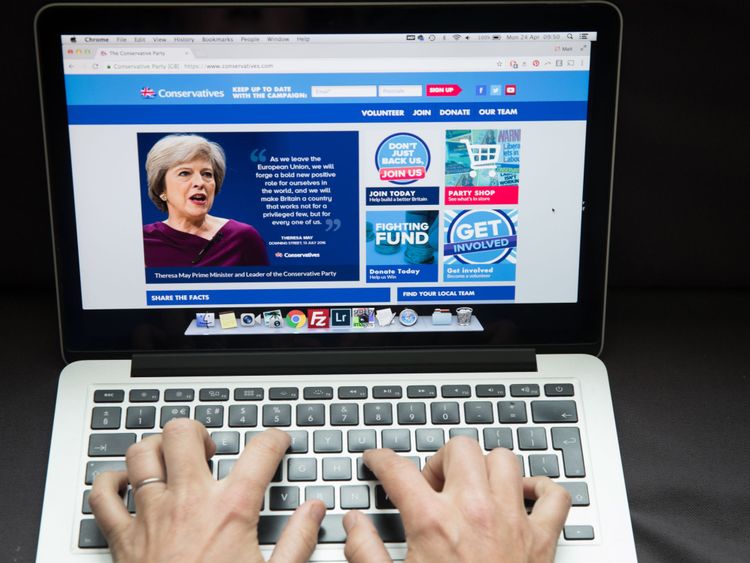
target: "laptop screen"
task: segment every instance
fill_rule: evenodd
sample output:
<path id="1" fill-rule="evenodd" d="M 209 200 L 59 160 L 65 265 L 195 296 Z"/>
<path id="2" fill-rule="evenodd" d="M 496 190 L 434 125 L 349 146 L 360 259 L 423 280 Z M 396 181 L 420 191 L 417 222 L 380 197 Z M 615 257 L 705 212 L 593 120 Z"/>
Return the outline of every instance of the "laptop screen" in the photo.
<path id="1" fill-rule="evenodd" d="M 338 22 L 315 27 L 316 7 L 306 7 L 304 23 L 269 25 L 274 8 L 263 8 L 244 31 L 238 25 L 138 27 L 81 24 L 57 28 L 56 42 L 60 61 L 69 179 L 64 188 L 56 184 L 51 166 L 51 191 L 63 189 L 68 221 L 56 232 L 58 245 L 74 252 L 72 278 L 58 256 L 65 303 L 76 303 L 73 323 L 91 334 L 91 323 L 115 328 L 102 350 L 312 346 L 437 345 L 445 341 L 476 345 L 576 344 L 596 339 L 603 301 L 611 151 L 614 102 L 607 121 L 592 124 L 592 96 L 606 97 L 594 87 L 597 65 L 607 64 L 600 29 L 589 19 L 586 27 L 491 25 L 491 21 L 436 21 L 408 30 L 373 25 L 364 30 Z M 604 173 L 591 185 L 592 138 L 600 134 L 606 143 Z M 380 5 L 349 10 L 398 10 Z M 90 340 L 73 347 L 91 350 Z M 586 236 L 600 239 L 587 247 Z"/>

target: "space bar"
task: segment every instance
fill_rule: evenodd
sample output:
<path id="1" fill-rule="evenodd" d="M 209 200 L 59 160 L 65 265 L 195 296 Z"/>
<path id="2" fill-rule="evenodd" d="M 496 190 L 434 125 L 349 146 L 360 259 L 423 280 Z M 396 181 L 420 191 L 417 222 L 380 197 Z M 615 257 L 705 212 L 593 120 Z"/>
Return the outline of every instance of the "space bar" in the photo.
<path id="1" fill-rule="evenodd" d="M 384 514 L 368 514 L 379 534 L 384 542 L 405 542 L 405 534 L 401 520 L 400 515 L 395 513 L 386 513 Z M 290 517 L 285 515 L 261 515 L 258 527 L 258 536 L 260 545 L 277 543 L 283 529 Z M 318 543 L 344 543 L 346 539 L 346 534 L 342 523 L 343 515 L 335 514 L 325 516 L 322 523 L 318 538 Z"/>

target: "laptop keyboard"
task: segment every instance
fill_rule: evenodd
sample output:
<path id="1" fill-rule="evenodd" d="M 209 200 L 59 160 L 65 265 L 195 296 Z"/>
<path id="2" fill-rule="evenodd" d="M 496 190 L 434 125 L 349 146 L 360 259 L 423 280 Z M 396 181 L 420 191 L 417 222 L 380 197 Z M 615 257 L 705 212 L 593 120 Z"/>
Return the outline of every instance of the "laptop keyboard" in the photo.
<path id="1" fill-rule="evenodd" d="M 228 476 L 238 456 L 253 437 L 271 426 L 289 432 L 292 441 L 267 490 L 259 525 L 260 544 L 275 544 L 292 511 L 307 499 L 320 498 L 329 509 L 321 528 L 319 543 L 343 543 L 346 538 L 342 523 L 343 513 L 352 508 L 369 514 L 385 543 L 406 541 L 400 517 L 372 472 L 363 464 L 362 451 L 378 447 L 390 448 L 412 461 L 419 469 L 448 439 L 461 435 L 477 440 L 485 452 L 503 446 L 517 454 L 520 472 L 526 476 L 549 476 L 568 489 L 572 498 L 571 514 L 590 503 L 576 397 L 576 384 L 569 382 L 538 384 L 520 382 L 508 385 L 494 384 L 339 386 L 268 386 L 124 387 L 93 390 L 88 422 L 88 446 L 80 498 L 78 548 L 103 548 L 107 545 L 92 516 L 88 498 L 95 475 L 105 471 L 125 469 L 125 451 L 138 440 L 158 432 L 173 418 L 195 418 L 205 426 L 216 445 L 216 455 L 207 463 L 216 480 Z M 566 524 L 562 536 L 565 541 L 594 540 L 594 524 Z M 130 512 L 136 513 L 131 489 L 124 498 Z"/>

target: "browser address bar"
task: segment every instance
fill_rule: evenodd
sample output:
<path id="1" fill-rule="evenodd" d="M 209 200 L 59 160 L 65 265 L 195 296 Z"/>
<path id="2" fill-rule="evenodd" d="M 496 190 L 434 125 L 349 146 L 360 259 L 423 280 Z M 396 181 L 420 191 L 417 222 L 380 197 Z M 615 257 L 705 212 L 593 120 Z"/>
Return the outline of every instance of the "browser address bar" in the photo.
<path id="1" fill-rule="evenodd" d="M 317 58 L 249 60 L 228 59 L 183 61 L 175 60 L 164 61 L 130 60 L 120 59 L 105 66 L 100 64 L 98 70 L 113 72 L 130 72 L 135 71 L 161 73 L 167 72 L 208 73 L 310 73 L 312 68 L 317 73 L 416 72 L 445 71 L 480 71 L 497 70 L 499 58 L 495 57 L 474 58 L 452 57 L 438 58 L 391 58 L 349 59 Z"/>

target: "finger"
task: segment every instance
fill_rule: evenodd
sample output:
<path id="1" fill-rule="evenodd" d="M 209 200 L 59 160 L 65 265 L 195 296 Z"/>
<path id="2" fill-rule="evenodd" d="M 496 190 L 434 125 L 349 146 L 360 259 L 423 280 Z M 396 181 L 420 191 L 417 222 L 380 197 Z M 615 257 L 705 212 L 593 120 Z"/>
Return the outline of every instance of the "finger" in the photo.
<path id="1" fill-rule="evenodd" d="M 504 448 L 495 448 L 486 457 L 486 469 L 491 493 L 498 502 L 499 509 L 505 513 L 517 516 L 525 512 L 523 500 L 524 494 L 522 476 L 517 457 L 511 451 Z"/>
<path id="2" fill-rule="evenodd" d="M 539 525 L 554 537 L 559 535 L 567 517 L 571 504 L 571 497 L 567 490 L 547 477 L 532 477 L 523 479 L 523 488 L 524 496 L 535 501 L 531 514 L 529 515 L 529 519 Z"/>
<path id="3" fill-rule="evenodd" d="M 365 463 L 381 482 L 391 501 L 402 513 L 405 521 L 417 521 L 424 506 L 428 505 L 431 496 L 435 494 L 413 462 L 396 454 L 390 449 L 365 450 L 363 457 Z"/>
<path id="4" fill-rule="evenodd" d="M 126 461 L 128 477 L 133 487 L 133 495 L 135 496 L 136 508 L 146 505 L 148 499 L 162 494 L 166 488 L 166 483 L 154 483 L 138 488 L 137 484 L 145 480 L 154 478 L 166 480 L 166 471 L 162 454 L 162 437 L 154 434 L 130 446 L 126 452 Z"/>
<path id="5" fill-rule="evenodd" d="M 215 446 L 204 426 L 196 421 L 184 418 L 170 420 L 165 426 L 162 433 L 162 447 L 169 488 L 193 487 L 198 483 L 210 481 L 211 475 L 208 469 L 207 462 L 215 451 Z"/>
<path id="6" fill-rule="evenodd" d="M 244 450 L 225 480 L 228 487 L 239 487 L 246 494 L 250 495 L 257 510 L 260 510 L 265 490 L 277 469 L 279 464 L 290 444 L 290 438 L 287 433 L 276 429 L 270 429 L 253 437 Z"/>
<path id="7" fill-rule="evenodd" d="M 343 523 L 347 536 L 345 547 L 345 557 L 349 563 L 363 563 L 391 561 L 391 558 L 373 524 L 368 517 L 357 511 L 350 511 L 344 516 Z"/>
<path id="8" fill-rule="evenodd" d="M 304 503 L 295 511 L 286 525 L 272 554 L 270 562 L 307 561 L 316 547 L 319 529 L 326 512 L 325 506 L 321 500 L 312 500 Z"/>
<path id="9" fill-rule="evenodd" d="M 120 495 L 127 485 L 127 471 L 107 472 L 100 474 L 95 478 L 89 498 L 89 503 L 99 527 L 111 546 L 116 542 L 116 538 L 121 536 L 124 530 L 131 525 L 132 519 L 127 510 Z"/>
<path id="10" fill-rule="evenodd" d="M 484 457 L 477 441 L 471 439 L 464 436 L 459 436 L 452 439 L 428 460 L 423 473 L 430 484 L 437 490 L 448 490 L 458 487 L 465 489 L 469 487 L 475 492 L 483 496 L 489 494 L 488 480 Z M 434 486 L 439 483 L 439 487 Z"/>

